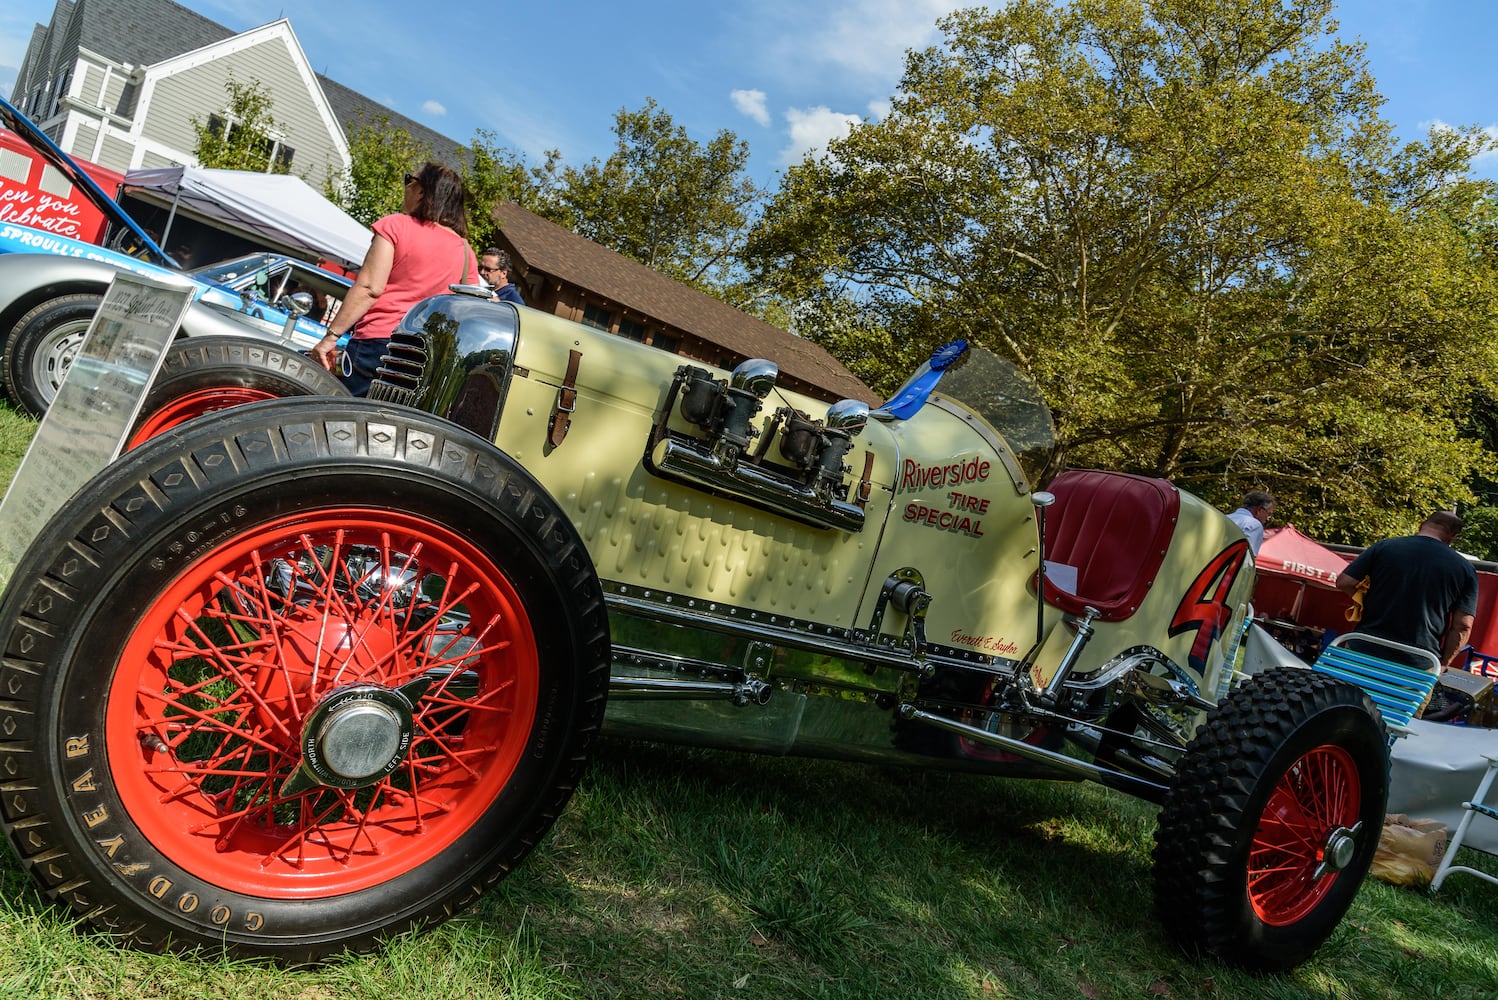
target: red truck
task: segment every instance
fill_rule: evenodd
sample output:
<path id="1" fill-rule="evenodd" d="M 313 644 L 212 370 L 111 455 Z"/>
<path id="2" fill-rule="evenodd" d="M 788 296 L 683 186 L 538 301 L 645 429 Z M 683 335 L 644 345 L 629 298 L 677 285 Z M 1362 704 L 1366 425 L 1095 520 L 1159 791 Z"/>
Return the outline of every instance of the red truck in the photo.
<path id="1" fill-rule="evenodd" d="M 96 243 L 104 237 L 107 222 L 103 214 L 59 171 L 48 163 L 21 137 L 6 129 L 0 129 L 0 222 L 22 225 L 56 235 Z M 79 159 L 78 164 L 107 192 L 117 191 L 123 180 L 123 173 Z"/>

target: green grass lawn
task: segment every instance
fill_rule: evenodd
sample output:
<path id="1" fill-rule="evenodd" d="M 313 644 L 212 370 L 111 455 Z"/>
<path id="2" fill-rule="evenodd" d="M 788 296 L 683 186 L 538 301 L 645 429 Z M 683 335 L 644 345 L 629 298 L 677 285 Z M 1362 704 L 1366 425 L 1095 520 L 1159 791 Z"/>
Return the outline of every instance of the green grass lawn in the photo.
<path id="1" fill-rule="evenodd" d="M 1455 875 L 1438 896 L 1369 881 L 1332 939 L 1309 963 L 1283 977 L 1254 977 L 1185 955 L 1165 940 L 1152 911 L 1149 871 L 1155 808 L 1095 786 L 1016 781 L 809 760 L 767 758 L 604 739 L 581 789 L 549 836 L 517 871 L 460 918 L 374 954 L 290 972 L 260 963 L 134 954 L 73 926 L 65 913 L 47 903 L 9 850 L 0 855 L 0 998 L 265 998 L 311 1000 L 557 997 L 789 1000 L 796 998 L 1247 998 L 1487 998 L 1498 992 L 1498 887 Z M 0 406 L 0 482 L 8 481 L 32 432 L 33 423 Z M 1464 853 L 1464 859 L 1498 870 L 1486 856 Z"/>

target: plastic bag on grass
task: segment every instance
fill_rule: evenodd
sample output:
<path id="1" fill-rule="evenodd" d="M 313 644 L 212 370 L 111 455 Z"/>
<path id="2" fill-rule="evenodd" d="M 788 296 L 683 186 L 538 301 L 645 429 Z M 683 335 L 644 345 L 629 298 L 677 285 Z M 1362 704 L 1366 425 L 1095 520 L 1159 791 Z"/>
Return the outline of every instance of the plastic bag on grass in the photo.
<path id="1" fill-rule="evenodd" d="M 1403 814 L 1390 814 L 1385 817 L 1383 829 L 1370 872 L 1373 877 L 1395 885 L 1420 886 L 1429 884 L 1446 850 L 1449 839 L 1449 830 L 1440 820 L 1411 818 Z"/>

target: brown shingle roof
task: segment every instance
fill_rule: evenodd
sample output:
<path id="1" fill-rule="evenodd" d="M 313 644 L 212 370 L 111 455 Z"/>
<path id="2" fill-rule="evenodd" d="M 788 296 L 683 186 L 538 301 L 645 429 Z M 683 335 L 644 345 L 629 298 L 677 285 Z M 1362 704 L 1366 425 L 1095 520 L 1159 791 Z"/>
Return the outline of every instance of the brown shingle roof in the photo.
<path id="1" fill-rule="evenodd" d="M 824 389 L 835 397 L 880 402 L 875 393 L 823 348 L 732 307 L 696 289 L 665 276 L 633 260 L 593 242 L 508 201 L 495 209 L 494 215 L 526 270 L 543 272 L 632 311 L 709 341 L 745 358 L 765 358 L 775 361 L 784 373 Z"/>

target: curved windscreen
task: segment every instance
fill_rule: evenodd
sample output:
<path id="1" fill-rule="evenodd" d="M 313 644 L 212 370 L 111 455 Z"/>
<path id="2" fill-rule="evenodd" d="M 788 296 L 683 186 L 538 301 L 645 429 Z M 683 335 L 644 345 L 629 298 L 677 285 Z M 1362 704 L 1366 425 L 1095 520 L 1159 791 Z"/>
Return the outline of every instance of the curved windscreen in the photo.
<path id="1" fill-rule="evenodd" d="M 1031 483 L 1040 486 L 1056 445 L 1055 431 L 1052 416 L 1037 387 L 1012 363 L 980 347 L 971 346 L 962 359 L 945 371 L 937 388 L 939 394 L 960 403 L 980 416 L 1006 440 Z"/>

